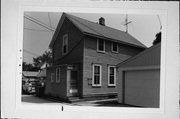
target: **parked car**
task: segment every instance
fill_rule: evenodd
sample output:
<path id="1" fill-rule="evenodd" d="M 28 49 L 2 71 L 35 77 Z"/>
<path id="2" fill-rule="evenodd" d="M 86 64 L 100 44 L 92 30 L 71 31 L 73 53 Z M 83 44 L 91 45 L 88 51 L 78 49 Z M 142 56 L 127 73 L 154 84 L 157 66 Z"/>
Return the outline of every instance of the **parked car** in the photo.
<path id="1" fill-rule="evenodd" d="M 38 82 L 37 83 L 35 88 L 36 96 L 40 97 L 44 95 L 45 85 L 45 81 L 46 80 L 42 79 Z"/>
<path id="2" fill-rule="evenodd" d="M 38 81 L 35 79 L 30 79 L 26 81 L 25 81 L 22 86 L 23 92 L 27 94 L 31 94 L 35 93 L 35 88 L 37 84 Z"/>

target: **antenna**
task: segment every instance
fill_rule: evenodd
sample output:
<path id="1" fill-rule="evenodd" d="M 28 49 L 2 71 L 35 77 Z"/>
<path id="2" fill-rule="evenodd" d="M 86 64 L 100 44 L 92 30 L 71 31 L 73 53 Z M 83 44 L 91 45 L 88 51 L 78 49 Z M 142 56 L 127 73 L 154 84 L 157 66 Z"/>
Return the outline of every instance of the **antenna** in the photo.
<path id="1" fill-rule="evenodd" d="M 157 14 L 160 25 L 160 31 L 162 28 L 162 26 L 161 21 L 159 15 L 158 16 Z"/>
<path id="2" fill-rule="evenodd" d="M 129 24 L 133 21 L 128 21 L 128 15 L 126 13 L 126 17 L 124 26 L 126 26 L 126 33 L 128 33 L 128 24 Z"/>

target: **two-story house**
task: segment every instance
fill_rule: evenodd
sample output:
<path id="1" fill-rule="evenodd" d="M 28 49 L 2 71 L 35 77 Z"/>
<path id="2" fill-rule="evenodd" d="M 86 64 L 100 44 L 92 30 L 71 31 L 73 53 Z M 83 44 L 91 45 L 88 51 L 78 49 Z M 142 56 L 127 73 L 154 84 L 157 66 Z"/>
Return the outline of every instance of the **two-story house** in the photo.
<path id="1" fill-rule="evenodd" d="M 125 60 L 133 56 L 134 56 L 145 49 L 147 47 L 129 34 L 125 32 L 109 27 L 105 25 L 105 19 L 101 17 L 98 24 L 66 13 L 63 13 L 55 32 L 51 42 L 49 46 L 52 50 L 53 56 L 53 65 L 47 69 L 47 76 L 45 94 L 57 97 L 64 100 L 69 101 L 72 97 L 81 98 L 89 97 L 112 96 L 117 96 L 117 84 L 116 65 Z"/>

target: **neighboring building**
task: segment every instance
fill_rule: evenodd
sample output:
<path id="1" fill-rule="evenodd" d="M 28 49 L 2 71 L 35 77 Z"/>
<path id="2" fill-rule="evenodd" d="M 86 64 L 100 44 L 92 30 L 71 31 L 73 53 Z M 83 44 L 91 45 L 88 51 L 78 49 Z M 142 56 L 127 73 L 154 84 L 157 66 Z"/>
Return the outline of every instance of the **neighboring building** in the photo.
<path id="1" fill-rule="evenodd" d="M 25 81 L 32 80 L 36 80 L 37 78 L 37 76 L 38 72 L 30 71 L 23 71 L 22 74 L 22 80 Z"/>
<path id="2" fill-rule="evenodd" d="M 37 75 L 38 78 L 41 79 L 45 79 L 47 74 L 46 71 L 47 73 L 47 67 L 51 66 L 47 63 L 45 62 L 44 62 L 39 65 L 40 69 L 38 74 Z"/>
<path id="3" fill-rule="evenodd" d="M 121 62 L 143 51 L 147 47 L 140 42 L 129 34 L 125 32 L 112 28 L 105 26 L 105 19 L 101 17 L 98 24 L 69 14 L 63 13 L 55 32 L 52 40 L 50 44 L 50 48 L 52 49 L 53 59 L 53 66 L 47 69 L 47 76 L 45 94 L 58 97 L 62 99 L 68 100 L 74 97 L 82 98 L 96 96 L 117 96 L 116 71 L 116 65 Z"/>
<path id="4" fill-rule="evenodd" d="M 118 69 L 118 102 L 132 105 L 148 107 L 159 107 L 160 97 L 160 62 L 161 52 L 160 54 L 161 48 L 161 43 L 158 43 L 135 56 L 117 65 Z"/>

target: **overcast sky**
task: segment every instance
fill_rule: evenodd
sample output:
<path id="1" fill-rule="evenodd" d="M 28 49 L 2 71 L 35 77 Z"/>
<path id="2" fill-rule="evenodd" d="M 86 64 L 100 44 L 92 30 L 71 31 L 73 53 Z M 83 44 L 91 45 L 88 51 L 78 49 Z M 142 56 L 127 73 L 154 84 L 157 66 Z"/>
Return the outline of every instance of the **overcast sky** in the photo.
<path id="1" fill-rule="evenodd" d="M 23 57 L 23 61 L 30 63 L 32 63 L 33 56 L 34 57 L 36 57 L 42 54 L 43 54 L 44 51 L 48 50 L 48 47 L 50 42 L 53 35 L 53 32 L 52 32 L 44 27 L 41 26 L 36 23 L 33 22 L 26 18 L 24 18 L 24 22 L 23 41 L 23 50 L 24 48 Z M 151 46 L 156 34 L 160 31 L 160 23 L 158 17 L 158 15 L 142 15 L 128 14 L 128 21 L 132 21 L 128 26 L 128 33 L 140 41 L 149 48 Z M 78 13 L 68 13 L 85 19 L 86 19 L 93 22 L 98 22 L 99 17 L 104 17 L 106 26 L 107 26 L 124 31 L 127 29 L 124 25 L 126 16 L 125 14 L 98 14 L 90 13 L 92 14 Z M 45 24 L 50 27 L 54 28 L 55 29 L 61 17 L 62 13 L 54 13 L 40 12 L 42 13 L 36 12 L 25 12 L 25 15 L 29 16 Z"/>

